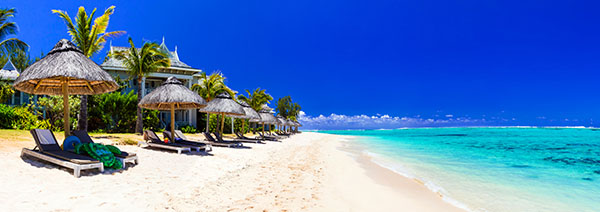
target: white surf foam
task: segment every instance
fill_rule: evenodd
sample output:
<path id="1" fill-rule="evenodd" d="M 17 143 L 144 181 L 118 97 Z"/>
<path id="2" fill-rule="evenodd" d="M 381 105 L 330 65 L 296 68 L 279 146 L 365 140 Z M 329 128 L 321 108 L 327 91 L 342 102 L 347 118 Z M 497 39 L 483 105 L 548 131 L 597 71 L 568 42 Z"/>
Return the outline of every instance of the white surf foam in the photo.
<path id="1" fill-rule="evenodd" d="M 364 150 L 363 153 L 369 157 L 372 162 L 379 166 L 392 171 L 398 174 L 407 178 L 415 180 L 423 183 L 425 187 L 431 191 L 440 195 L 442 200 L 456 207 L 463 209 L 467 211 L 474 211 L 465 204 L 461 202 L 450 197 L 445 189 L 426 179 L 421 178 L 416 176 L 401 164 L 397 162 L 393 162 L 385 157 L 379 154 Z M 485 211 L 487 210 L 481 209 L 477 211 Z"/>

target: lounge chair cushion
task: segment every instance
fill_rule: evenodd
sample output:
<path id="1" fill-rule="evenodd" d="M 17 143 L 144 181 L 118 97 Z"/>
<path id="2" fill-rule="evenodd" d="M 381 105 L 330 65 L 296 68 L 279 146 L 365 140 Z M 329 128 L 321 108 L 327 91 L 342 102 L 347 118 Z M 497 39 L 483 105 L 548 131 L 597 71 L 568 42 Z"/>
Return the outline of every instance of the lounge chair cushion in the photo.
<path id="1" fill-rule="evenodd" d="M 51 131 L 46 129 L 32 129 L 31 132 L 37 145 L 40 149 L 42 152 L 47 151 L 62 151 L 55 138 Z"/>
<path id="2" fill-rule="evenodd" d="M 99 161 L 87 156 L 77 154 L 60 150 L 62 151 L 44 151 L 43 154 L 45 154 L 68 161 L 78 164 L 85 164 L 98 163 Z"/>

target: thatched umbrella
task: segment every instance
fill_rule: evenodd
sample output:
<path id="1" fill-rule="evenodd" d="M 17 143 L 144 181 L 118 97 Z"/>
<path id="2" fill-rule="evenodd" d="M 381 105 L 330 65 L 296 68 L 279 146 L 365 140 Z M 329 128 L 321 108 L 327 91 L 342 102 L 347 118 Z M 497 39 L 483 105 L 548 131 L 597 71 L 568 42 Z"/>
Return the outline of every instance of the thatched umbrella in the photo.
<path id="1" fill-rule="evenodd" d="M 175 124 L 175 110 L 200 108 L 207 105 L 206 101 L 195 92 L 192 91 L 181 82 L 174 77 L 170 77 L 158 87 L 148 94 L 144 96 L 138 105 L 143 108 L 158 110 L 170 110 L 171 114 L 171 135 L 174 136 Z M 170 140 L 174 140 L 173 136 Z"/>
<path id="2" fill-rule="evenodd" d="M 277 119 L 273 114 L 273 109 L 267 106 L 268 105 L 263 105 L 261 110 L 259 113 L 259 114 L 261 118 L 261 122 L 263 126 L 263 135 L 264 133 L 265 124 L 275 124 L 277 123 Z"/>
<path id="3" fill-rule="evenodd" d="M 284 130 L 284 126 L 286 123 L 284 120 L 283 115 L 282 117 L 279 113 L 276 117 L 277 121 L 277 123 L 279 126 L 279 130 L 285 131 Z"/>
<path id="4" fill-rule="evenodd" d="M 242 101 L 240 104 L 242 106 L 245 113 L 245 115 L 230 115 L 231 117 L 245 119 L 249 119 L 250 122 L 256 122 L 260 121 L 260 115 L 245 102 Z M 245 122 L 242 122 L 242 129 L 243 131 L 244 127 Z M 243 134 L 246 132 L 242 131 L 242 135 Z"/>
<path id="5" fill-rule="evenodd" d="M 290 133 L 292 130 L 293 132 L 293 127 L 297 126 L 296 125 L 292 120 L 288 118 L 287 120 L 286 118 L 286 123 L 288 124 L 289 128 Z"/>
<path id="6" fill-rule="evenodd" d="M 246 114 L 243 108 L 240 104 L 233 100 L 231 96 L 227 92 L 223 92 L 218 95 L 208 103 L 206 107 L 200 109 L 201 112 L 212 113 L 221 115 L 221 124 L 220 133 L 222 136 L 224 125 L 224 119 L 225 115 L 238 116 L 242 116 Z"/>
<path id="7" fill-rule="evenodd" d="M 18 90 L 26 93 L 44 95 L 62 95 L 64 107 L 64 123 L 65 137 L 70 135 L 69 105 L 68 100 L 68 95 L 92 95 L 115 91 L 119 87 L 111 76 L 92 60 L 87 57 L 72 42 L 62 38 L 46 56 L 25 69 L 15 81 L 13 86 Z"/>
<path id="8" fill-rule="evenodd" d="M 296 125 L 296 130 L 294 131 L 298 132 L 298 128 L 302 126 L 302 124 L 301 124 L 296 120 L 295 122 L 294 120 L 295 127 Z"/>

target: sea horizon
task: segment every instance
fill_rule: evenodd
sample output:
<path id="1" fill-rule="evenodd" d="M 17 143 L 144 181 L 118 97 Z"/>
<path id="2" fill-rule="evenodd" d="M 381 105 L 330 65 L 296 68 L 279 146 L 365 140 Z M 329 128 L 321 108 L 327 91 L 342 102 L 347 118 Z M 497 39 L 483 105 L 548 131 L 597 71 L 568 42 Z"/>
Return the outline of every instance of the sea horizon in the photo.
<path id="1" fill-rule="evenodd" d="M 590 126 L 540 126 L 530 125 L 532 126 L 524 125 L 515 125 L 513 126 L 509 125 L 504 126 L 438 126 L 416 127 L 411 127 L 389 128 L 367 128 L 345 129 L 303 129 L 303 131 L 311 132 L 332 131 L 350 131 L 373 130 L 392 130 L 413 129 L 435 129 L 458 128 L 561 128 L 584 129 L 600 129 L 600 127 Z"/>

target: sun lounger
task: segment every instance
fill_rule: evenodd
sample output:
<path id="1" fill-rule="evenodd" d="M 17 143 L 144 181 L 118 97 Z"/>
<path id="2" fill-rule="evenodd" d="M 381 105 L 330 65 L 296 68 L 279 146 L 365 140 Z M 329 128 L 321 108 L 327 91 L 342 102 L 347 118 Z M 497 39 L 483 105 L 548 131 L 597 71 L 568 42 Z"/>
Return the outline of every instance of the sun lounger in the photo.
<path id="1" fill-rule="evenodd" d="M 191 147 L 187 146 L 178 145 L 171 143 L 165 143 L 160 139 L 156 133 L 150 130 L 145 130 L 144 133 L 144 139 L 148 142 L 144 142 L 146 145 L 150 147 L 164 149 L 177 151 L 178 154 L 182 154 L 180 153 L 184 151 L 190 152 L 191 151 Z M 140 146 L 140 143 L 138 143 L 138 146 Z"/>
<path id="2" fill-rule="evenodd" d="M 214 133 L 216 138 L 221 141 L 236 142 L 254 143 L 263 143 L 259 140 L 253 139 L 233 138 L 227 138 L 227 140 L 224 139 L 222 135 L 216 132 Z"/>
<path id="3" fill-rule="evenodd" d="M 223 147 L 236 147 L 236 145 L 234 144 L 223 143 L 215 142 L 212 141 L 207 138 L 203 141 L 196 141 L 189 139 L 179 130 L 175 130 L 175 137 L 179 138 L 186 142 L 197 143 L 202 143 L 210 145 L 212 149 L 212 146 Z"/>
<path id="4" fill-rule="evenodd" d="M 204 135 L 206 141 L 211 142 L 211 145 L 215 146 L 226 147 L 239 147 L 243 146 L 243 144 L 239 142 L 233 142 L 223 141 L 219 141 L 219 140 L 214 138 L 210 133 L 205 132 L 201 133 Z"/>
<path id="5" fill-rule="evenodd" d="M 138 163 L 138 158 L 136 154 L 134 153 L 129 153 L 121 150 L 121 154 L 115 154 L 113 153 L 118 160 L 120 160 L 123 165 L 127 163 L 139 164 Z M 79 138 L 82 143 L 94 143 L 93 141 L 87 132 L 83 130 L 77 130 L 73 132 L 73 135 Z"/>
<path id="6" fill-rule="evenodd" d="M 275 137 L 267 135 L 262 134 L 264 133 L 259 132 L 258 133 L 263 140 L 277 141 L 279 140 Z"/>
<path id="7" fill-rule="evenodd" d="M 173 141 L 177 144 L 185 145 L 188 146 L 192 146 L 197 147 L 204 151 L 209 152 L 207 151 L 212 151 L 212 147 L 210 144 L 198 142 L 189 141 L 179 137 L 175 134 L 176 139 Z M 163 137 L 166 137 L 171 138 L 171 132 L 169 131 L 163 131 Z"/>
<path id="8" fill-rule="evenodd" d="M 284 136 L 280 136 L 278 135 L 274 132 L 268 131 L 267 134 L 268 132 L 267 136 L 276 137 L 274 138 L 280 139 L 284 139 L 288 137 Z"/>
<path id="9" fill-rule="evenodd" d="M 290 134 L 287 134 L 280 131 L 275 131 L 275 135 L 276 134 L 279 136 L 290 137 Z"/>
<path id="10" fill-rule="evenodd" d="M 263 140 L 261 139 L 253 138 L 249 138 L 238 132 L 235 132 L 235 136 L 236 135 L 238 139 L 241 139 L 253 141 L 256 143 L 265 143 L 261 141 Z"/>
<path id="11" fill-rule="evenodd" d="M 21 157 L 28 156 L 53 163 L 57 165 L 72 169 L 75 177 L 80 177 L 80 170 L 95 169 L 99 169 L 102 173 L 104 170 L 103 164 L 99 161 L 87 156 L 77 154 L 67 151 L 62 150 L 58 144 L 54 135 L 50 130 L 40 129 L 35 129 L 30 131 L 36 143 L 36 147 L 32 150 L 24 148 L 22 150 Z"/>

